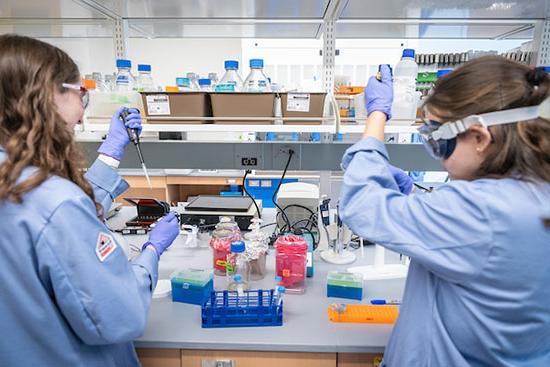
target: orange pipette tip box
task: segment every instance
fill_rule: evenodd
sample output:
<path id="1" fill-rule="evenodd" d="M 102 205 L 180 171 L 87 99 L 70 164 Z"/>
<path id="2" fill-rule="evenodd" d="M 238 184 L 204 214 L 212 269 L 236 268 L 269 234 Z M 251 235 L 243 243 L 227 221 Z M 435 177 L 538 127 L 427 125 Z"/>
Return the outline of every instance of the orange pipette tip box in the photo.
<path id="1" fill-rule="evenodd" d="M 361 323 L 384 324 L 394 324 L 398 318 L 399 309 L 397 306 L 385 305 L 373 305 L 351 304 L 331 304 L 328 308 L 328 314 L 329 318 L 332 322 L 343 323 Z"/>

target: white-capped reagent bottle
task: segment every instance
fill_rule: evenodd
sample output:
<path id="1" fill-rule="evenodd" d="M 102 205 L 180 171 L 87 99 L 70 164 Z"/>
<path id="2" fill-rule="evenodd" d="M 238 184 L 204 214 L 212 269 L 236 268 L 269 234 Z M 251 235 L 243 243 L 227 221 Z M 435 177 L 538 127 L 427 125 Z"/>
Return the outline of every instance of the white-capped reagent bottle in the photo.
<path id="1" fill-rule="evenodd" d="M 115 79 L 115 86 L 116 84 L 115 90 L 119 92 L 131 91 L 133 87 L 134 82 L 133 77 L 131 73 L 131 61 L 124 59 L 116 59 L 116 66 L 118 70 Z"/>
<path id="2" fill-rule="evenodd" d="M 138 75 L 136 81 L 135 90 L 142 92 L 153 92 L 158 90 L 155 84 L 151 75 L 151 65 L 147 64 L 138 64 Z"/>
<path id="3" fill-rule="evenodd" d="M 189 79 L 191 87 L 192 88 L 196 90 L 199 90 L 198 80 L 199 78 L 197 74 L 193 72 L 190 72 L 186 74 L 186 77 Z"/>
<path id="4" fill-rule="evenodd" d="M 216 92 L 237 92 L 241 91 L 243 83 L 242 79 L 238 72 L 239 62 L 235 60 L 225 60 L 224 65 L 226 71 L 216 86 L 215 89 Z"/>
<path id="5" fill-rule="evenodd" d="M 212 91 L 214 90 L 219 81 L 217 73 L 213 72 L 212 72 L 208 74 L 208 78 L 211 82 L 211 87 Z"/>
<path id="6" fill-rule="evenodd" d="M 263 71 L 264 63 L 263 59 L 251 59 L 249 65 L 251 70 L 243 85 L 243 92 L 271 92 L 271 86 L 268 79 Z"/>
<path id="7" fill-rule="evenodd" d="M 404 49 L 403 51 L 401 60 L 397 63 L 394 69 L 394 100 L 392 108 L 392 119 L 397 120 L 401 119 L 408 120 L 414 120 L 416 117 L 416 113 L 419 96 L 416 90 L 416 80 L 418 72 L 418 66 L 415 60 L 415 50 L 411 49 Z"/>

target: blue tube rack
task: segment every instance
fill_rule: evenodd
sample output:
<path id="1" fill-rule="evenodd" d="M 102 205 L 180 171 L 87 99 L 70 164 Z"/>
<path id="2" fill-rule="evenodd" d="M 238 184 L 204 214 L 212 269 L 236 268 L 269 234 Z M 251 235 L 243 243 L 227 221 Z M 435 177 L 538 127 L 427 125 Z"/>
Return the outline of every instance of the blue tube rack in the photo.
<path id="1" fill-rule="evenodd" d="M 273 326 L 282 326 L 283 322 L 283 300 L 280 306 L 277 306 L 277 299 L 273 297 L 274 290 L 255 290 L 245 291 L 242 297 L 235 291 L 229 291 L 224 291 L 212 292 L 207 301 L 203 304 L 201 312 L 202 318 L 202 328 L 248 327 Z"/>

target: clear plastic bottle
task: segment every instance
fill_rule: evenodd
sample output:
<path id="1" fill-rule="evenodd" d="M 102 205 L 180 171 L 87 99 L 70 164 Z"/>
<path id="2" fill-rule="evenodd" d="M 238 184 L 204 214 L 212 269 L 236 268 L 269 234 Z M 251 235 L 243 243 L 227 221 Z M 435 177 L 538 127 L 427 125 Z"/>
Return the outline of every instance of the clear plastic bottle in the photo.
<path id="1" fill-rule="evenodd" d="M 418 72 L 418 66 L 415 61 L 415 51 L 412 49 L 404 49 L 401 60 L 396 64 L 394 72 L 394 102 L 392 108 L 393 119 L 403 119 L 410 120 L 416 118 L 416 110 L 419 96 L 416 90 L 416 80 Z"/>
<path id="2" fill-rule="evenodd" d="M 101 73 L 99 72 L 94 72 L 92 73 L 92 77 L 96 82 L 96 90 L 101 92 L 105 92 L 110 90 L 109 89 L 106 85 L 103 78 Z"/>
<path id="3" fill-rule="evenodd" d="M 217 73 L 213 72 L 212 72 L 208 74 L 208 78 L 211 82 L 211 86 L 212 90 L 214 90 L 219 81 Z"/>
<path id="4" fill-rule="evenodd" d="M 271 86 L 268 79 L 263 72 L 263 68 L 264 64 L 263 59 L 251 59 L 249 63 L 251 70 L 245 81 L 243 85 L 243 92 L 271 92 Z"/>
<path id="5" fill-rule="evenodd" d="M 244 241 L 236 241 L 231 244 L 231 252 L 227 255 L 226 264 L 226 274 L 228 282 L 228 290 L 236 290 L 237 286 L 234 280 L 236 276 L 240 276 L 240 283 L 245 291 L 249 289 L 249 276 L 250 278 L 249 264 L 245 255 L 246 247 Z"/>
<path id="6" fill-rule="evenodd" d="M 218 92 L 237 92 L 241 91 L 243 84 L 242 79 L 238 72 L 238 68 L 239 64 L 237 60 L 225 60 L 224 65 L 226 71 L 216 86 L 215 91 Z"/>
<path id="7" fill-rule="evenodd" d="M 212 90 L 211 85 L 212 83 L 210 79 L 204 78 L 202 78 L 198 80 L 199 88 L 200 91 L 207 92 L 211 92 Z"/>
<path id="8" fill-rule="evenodd" d="M 190 72 L 186 74 L 186 77 L 189 78 L 191 88 L 198 90 L 200 89 L 198 84 L 198 80 L 199 78 L 197 74 L 193 72 Z"/>
<path id="9" fill-rule="evenodd" d="M 115 82 L 116 76 L 112 74 L 106 74 L 104 79 L 105 81 L 105 90 L 106 92 L 110 92 L 114 91 L 116 87 Z"/>
<path id="10" fill-rule="evenodd" d="M 120 92 L 131 91 L 133 87 L 134 82 L 133 77 L 131 73 L 131 61 L 123 59 L 116 59 L 116 66 L 118 70 L 115 81 L 116 87 L 116 91 Z"/>
<path id="11" fill-rule="evenodd" d="M 142 92 L 152 92 L 157 90 L 155 84 L 151 75 L 151 65 L 145 64 L 138 64 L 138 74 L 135 87 L 136 90 Z"/>

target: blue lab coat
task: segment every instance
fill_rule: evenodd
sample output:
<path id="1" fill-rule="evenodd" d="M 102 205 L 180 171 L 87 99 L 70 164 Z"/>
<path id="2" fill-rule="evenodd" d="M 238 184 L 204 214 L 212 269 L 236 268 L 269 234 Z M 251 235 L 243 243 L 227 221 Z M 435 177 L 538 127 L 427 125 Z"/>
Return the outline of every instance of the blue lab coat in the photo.
<path id="1" fill-rule="evenodd" d="M 541 218 L 550 218 L 550 183 L 530 183 L 514 179 L 482 179 L 471 181 L 455 181 L 438 188 L 434 193 L 405 195 L 401 194 L 387 166 L 388 156 L 384 144 L 373 138 L 367 138 L 350 147 L 343 157 L 342 166 L 345 170 L 344 181 L 340 202 L 342 220 L 358 235 L 412 258 L 399 317 L 385 351 L 384 365 L 392 367 L 417 366 L 513 366 L 550 367 L 550 229 L 545 228 Z"/>
<path id="2" fill-rule="evenodd" d="M 0 325 L 0 366 L 86 366 L 135 366 L 139 365 L 132 341 L 143 334 L 152 293 L 158 276 L 158 256 L 154 250 L 148 249 L 130 263 L 122 248 L 116 243 L 107 227 L 96 215 L 94 203 L 77 185 L 65 179 L 53 176 L 25 195 L 20 205 L 10 201 L 0 201 Z M 94 188 L 97 202 L 102 203 L 106 212 L 113 199 L 127 189 L 128 185 L 115 170 L 97 159 L 85 176 Z M 35 168 L 30 167 L 25 169 L 20 179 L 31 176 Z M 6 158 L 6 153 L 0 149 L 0 162 Z M 98 243 L 100 236 L 104 244 Z"/>

